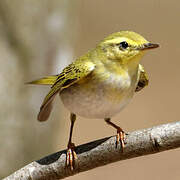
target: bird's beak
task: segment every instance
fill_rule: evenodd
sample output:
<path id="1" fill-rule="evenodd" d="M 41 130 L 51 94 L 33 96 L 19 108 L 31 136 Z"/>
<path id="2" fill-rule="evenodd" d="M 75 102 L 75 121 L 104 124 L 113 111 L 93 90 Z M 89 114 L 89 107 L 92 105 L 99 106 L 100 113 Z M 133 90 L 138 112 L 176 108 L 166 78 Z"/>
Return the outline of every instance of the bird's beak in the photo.
<path id="1" fill-rule="evenodd" d="M 137 49 L 141 50 L 145 50 L 157 48 L 159 47 L 159 44 L 151 43 L 146 43 L 144 44 L 140 47 Z"/>

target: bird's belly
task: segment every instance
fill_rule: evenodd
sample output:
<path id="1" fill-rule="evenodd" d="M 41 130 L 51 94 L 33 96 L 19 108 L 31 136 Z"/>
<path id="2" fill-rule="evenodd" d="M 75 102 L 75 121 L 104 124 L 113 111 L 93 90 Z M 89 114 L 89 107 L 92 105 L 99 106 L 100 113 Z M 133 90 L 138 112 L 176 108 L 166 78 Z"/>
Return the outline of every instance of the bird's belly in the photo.
<path id="1" fill-rule="evenodd" d="M 66 108 L 70 110 L 72 112 L 80 116 L 88 118 L 109 118 L 120 112 L 123 107 L 128 104 L 132 97 L 134 93 L 135 85 L 131 85 L 131 81 L 127 80 L 128 81 L 124 80 L 121 82 L 112 81 L 112 79 L 111 78 L 110 82 L 101 83 L 93 82 L 91 79 L 90 83 L 80 84 L 75 84 L 65 89 L 60 92 L 60 96 Z"/>

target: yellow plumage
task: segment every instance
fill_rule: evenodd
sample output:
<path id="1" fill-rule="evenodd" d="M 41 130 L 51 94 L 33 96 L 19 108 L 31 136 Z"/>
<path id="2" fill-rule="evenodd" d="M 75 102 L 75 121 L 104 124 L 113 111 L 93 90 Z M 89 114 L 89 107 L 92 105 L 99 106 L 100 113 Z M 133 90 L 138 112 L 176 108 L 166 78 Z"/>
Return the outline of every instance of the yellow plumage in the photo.
<path id="1" fill-rule="evenodd" d="M 27 83 L 27 84 L 31 84 L 44 85 L 52 85 L 56 82 L 57 76 L 58 75 L 51 75 L 53 76 L 49 76 L 38 79 Z"/>
<path id="2" fill-rule="evenodd" d="M 52 86 L 49 92 L 46 96 L 41 106 L 38 116 L 38 121 L 43 121 L 47 120 L 52 109 L 52 103 L 55 95 L 59 94 L 64 104 L 71 112 L 71 127 L 70 138 L 68 144 L 68 153 L 67 164 L 69 163 L 72 170 L 73 166 L 72 161 L 74 157 L 74 145 L 71 141 L 72 131 L 75 119 L 76 119 L 76 114 L 88 118 L 104 118 L 107 123 L 117 129 L 117 144 L 120 140 L 123 149 L 124 145 L 124 133 L 121 128 L 110 121 L 110 119 L 129 103 L 135 92 L 139 91 L 143 88 L 148 85 L 149 80 L 144 68 L 140 63 L 141 58 L 147 50 L 158 47 L 160 45 L 151 43 L 137 33 L 129 31 L 121 31 L 112 34 L 99 43 L 96 47 L 77 59 L 63 70 L 59 75 L 49 76 L 31 82 L 28 84 L 52 85 Z"/>

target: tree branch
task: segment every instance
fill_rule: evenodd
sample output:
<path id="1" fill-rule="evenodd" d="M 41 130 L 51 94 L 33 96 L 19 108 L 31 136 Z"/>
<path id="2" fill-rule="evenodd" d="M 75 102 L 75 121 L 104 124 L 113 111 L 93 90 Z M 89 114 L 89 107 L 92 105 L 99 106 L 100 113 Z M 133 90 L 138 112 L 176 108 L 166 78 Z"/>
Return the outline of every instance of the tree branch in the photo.
<path id="1" fill-rule="evenodd" d="M 180 147 L 180 122 L 176 122 L 158 126 L 129 133 L 126 137 L 125 141 L 126 143 L 125 148 L 123 154 L 120 149 L 122 147 L 115 148 L 116 137 L 109 137 L 78 146 L 75 148 L 78 158 L 74 172 L 69 169 L 65 168 L 66 150 L 61 151 L 50 155 L 39 160 L 31 163 L 7 177 L 3 179 L 5 180 L 52 180 L 61 179 L 82 172 L 101 166 L 118 161 L 132 158 L 145 155 L 156 153 L 163 151 Z"/>

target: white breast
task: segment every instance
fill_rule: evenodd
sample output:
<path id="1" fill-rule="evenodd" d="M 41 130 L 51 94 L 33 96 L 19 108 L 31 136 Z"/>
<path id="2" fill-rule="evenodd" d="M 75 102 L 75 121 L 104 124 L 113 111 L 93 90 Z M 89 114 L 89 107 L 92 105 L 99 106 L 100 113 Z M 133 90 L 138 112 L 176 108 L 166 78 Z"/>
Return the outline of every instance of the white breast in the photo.
<path id="1" fill-rule="evenodd" d="M 123 107 L 128 104 L 132 97 L 133 96 L 136 85 L 137 78 L 136 77 L 134 81 L 127 73 L 127 76 L 120 76 L 118 77 L 112 74 L 106 81 L 97 83 L 97 80 L 91 79 L 87 82 L 84 84 L 75 84 L 65 89 L 60 92 L 60 96 L 66 108 L 68 108 L 70 112 L 72 112 L 80 116 L 88 118 L 110 118 L 122 110 Z"/>

